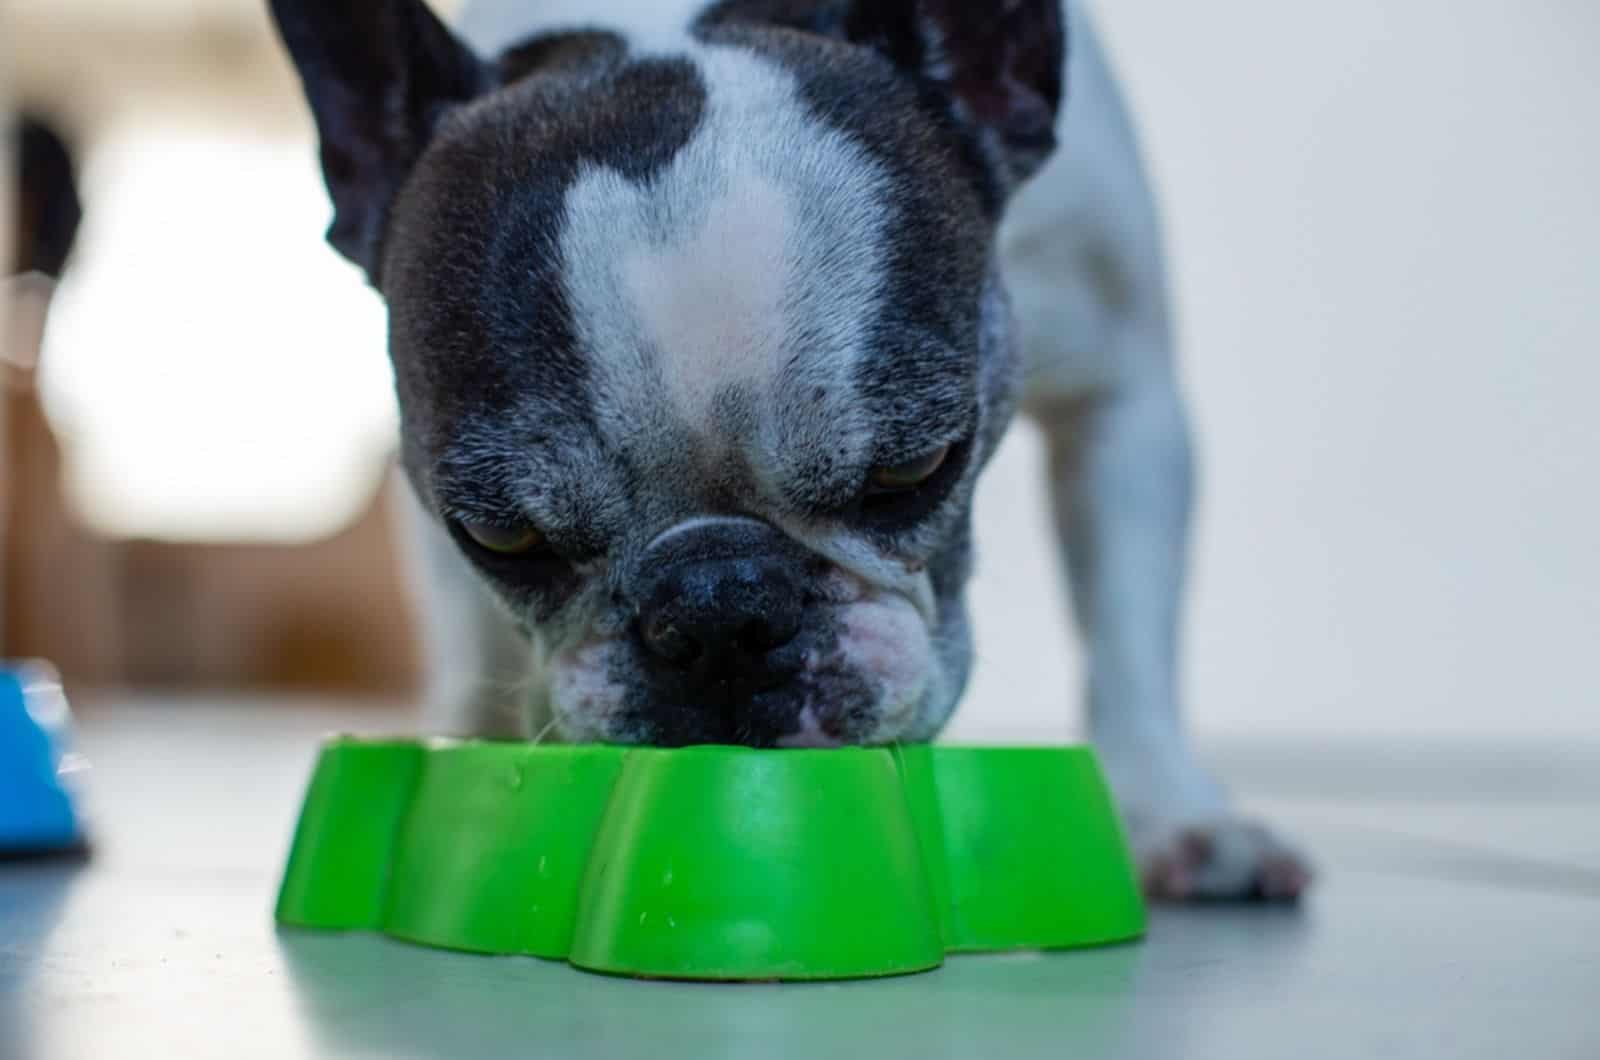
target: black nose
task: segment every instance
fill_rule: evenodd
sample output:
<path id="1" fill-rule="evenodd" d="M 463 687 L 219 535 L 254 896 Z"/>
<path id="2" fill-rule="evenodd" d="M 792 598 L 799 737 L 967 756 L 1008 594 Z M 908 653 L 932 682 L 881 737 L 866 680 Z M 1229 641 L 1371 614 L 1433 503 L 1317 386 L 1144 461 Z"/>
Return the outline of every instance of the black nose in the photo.
<path id="1" fill-rule="evenodd" d="M 780 650 L 795 639 L 801 627 L 803 602 L 796 581 L 782 561 L 760 557 L 707 559 L 676 564 L 658 580 L 641 607 L 638 620 L 640 637 L 653 656 L 669 666 L 709 679 L 771 678 L 778 680 L 791 676 L 793 667 Z"/>

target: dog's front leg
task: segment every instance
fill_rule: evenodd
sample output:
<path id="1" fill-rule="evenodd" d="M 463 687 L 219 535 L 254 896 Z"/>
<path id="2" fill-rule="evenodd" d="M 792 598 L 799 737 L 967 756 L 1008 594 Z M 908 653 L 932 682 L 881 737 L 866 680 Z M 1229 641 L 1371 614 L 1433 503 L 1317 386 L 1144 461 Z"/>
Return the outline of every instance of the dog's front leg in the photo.
<path id="1" fill-rule="evenodd" d="M 1296 897 L 1310 879 L 1304 860 L 1265 829 L 1235 815 L 1222 788 L 1198 762 L 1180 714 L 1177 673 L 1179 616 L 1185 577 L 1193 472 L 1188 429 L 1183 404 L 1169 375 L 1154 380 L 1064 401 L 1037 411 L 1049 442 L 1057 527 L 1071 583 L 1075 614 L 1086 645 L 1088 724 L 1124 813 L 1147 889 L 1156 897 Z"/>

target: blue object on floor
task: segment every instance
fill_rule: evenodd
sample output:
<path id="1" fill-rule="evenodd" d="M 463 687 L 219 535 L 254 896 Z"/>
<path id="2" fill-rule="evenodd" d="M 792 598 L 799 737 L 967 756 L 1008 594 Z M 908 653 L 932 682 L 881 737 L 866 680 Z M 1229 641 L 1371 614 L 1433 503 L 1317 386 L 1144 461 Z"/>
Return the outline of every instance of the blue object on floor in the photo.
<path id="1" fill-rule="evenodd" d="M 70 751 L 70 715 L 59 681 L 47 666 L 28 665 L 20 667 L 0 666 L 0 854 L 44 852 L 75 848 L 83 843 L 82 829 L 69 788 L 62 780 L 76 762 Z"/>

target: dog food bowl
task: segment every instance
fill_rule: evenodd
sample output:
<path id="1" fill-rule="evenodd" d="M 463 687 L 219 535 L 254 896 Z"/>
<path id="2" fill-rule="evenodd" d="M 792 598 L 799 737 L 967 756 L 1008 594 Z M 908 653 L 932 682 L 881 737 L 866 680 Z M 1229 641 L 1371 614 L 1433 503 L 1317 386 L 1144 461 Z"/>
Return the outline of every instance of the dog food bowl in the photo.
<path id="1" fill-rule="evenodd" d="M 339 738 L 325 746 L 310 784 L 279 896 L 277 920 L 295 927 L 370 930 L 434 947 L 567 960 L 585 970 L 643 977 L 719 980 L 816 980 L 893 975 L 935 968 L 949 952 L 1089 946 L 1133 939 L 1144 933 L 1144 909 L 1126 845 L 1096 759 L 1089 748 L 898 747 L 831 750 L 762 750 L 715 746 L 670 749 L 480 743 L 381 742 Z"/>

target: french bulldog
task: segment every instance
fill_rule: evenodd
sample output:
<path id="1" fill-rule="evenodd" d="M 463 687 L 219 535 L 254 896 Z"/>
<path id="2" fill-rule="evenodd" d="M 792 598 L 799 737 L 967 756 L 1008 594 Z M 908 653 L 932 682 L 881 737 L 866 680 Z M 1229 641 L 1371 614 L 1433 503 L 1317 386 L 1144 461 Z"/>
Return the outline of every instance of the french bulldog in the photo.
<path id="1" fill-rule="evenodd" d="M 401 465 L 415 492 L 415 566 L 425 574 L 444 727 L 484 735 L 675 745 L 711 742 L 806 748 L 931 740 L 959 703 L 973 656 L 964 592 L 973 563 L 973 486 L 1019 408 L 1048 436 L 1061 548 L 1088 657 L 1087 715 L 1151 893 L 1165 898 L 1296 898 L 1311 878 L 1305 859 L 1266 829 L 1240 817 L 1196 757 L 1181 723 L 1175 670 L 1191 491 L 1190 438 L 1178 385 L 1156 212 L 1114 79 L 1083 10 L 1053 0 L 475 0 L 451 30 L 420 0 L 270 0 L 315 118 L 334 218 L 327 236 L 385 298 L 401 421 Z"/>

